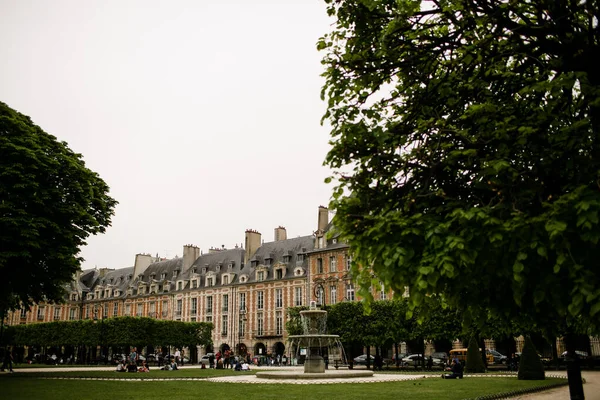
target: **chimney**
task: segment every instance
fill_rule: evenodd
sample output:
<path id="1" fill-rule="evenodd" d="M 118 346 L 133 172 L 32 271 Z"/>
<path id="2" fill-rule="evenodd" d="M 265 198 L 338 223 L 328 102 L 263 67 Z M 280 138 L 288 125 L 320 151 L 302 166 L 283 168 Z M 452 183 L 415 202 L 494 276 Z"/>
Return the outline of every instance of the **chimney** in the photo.
<path id="1" fill-rule="evenodd" d="M 261 244 L 261 234 L 257 231 L 248 228 L 245 232 L 245 251 L 246 249 L 244 263 L 246 264 L 250 258 L 251 259 L 254 254 Z"/>
<path id="2" fill-rule="evenodd" d="M 274 229 L 274 241 L 286 240 L 287 238 L 286 228 L 281 226 L 278 227 Z"/>
<path id="3" fill-rule="evenodd" d="M 158 260 L 153 257 L 149 254 L 136 254 L 134 267 L 134 271 L 133 276 L 136 277 L 145 271 L 151 263 L 158 261 Z"/>
<path id="4" fill-rule="evenodd" d="M 189 244 L 183 246 L 183 259 L 182 272 L 188 271 L 193 264 L 200 256 L 200 251 L 199 247 Z"/>
<path id="5" fill-rule="evenodd" d="M 328 208 L 327 208 L 323 206 L 319 206 L 318 215 L 318 231 L 320 232 L 324 232 L 329 222 L 328 217 L 328 212 L 329 212 Z"/>

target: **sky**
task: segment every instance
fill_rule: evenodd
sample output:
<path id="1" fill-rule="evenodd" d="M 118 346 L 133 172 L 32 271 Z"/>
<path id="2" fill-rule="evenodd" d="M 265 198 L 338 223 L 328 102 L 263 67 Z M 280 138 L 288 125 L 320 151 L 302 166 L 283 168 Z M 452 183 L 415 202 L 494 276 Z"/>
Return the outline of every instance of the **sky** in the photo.
<path id="1" fill-rule="evenodd" d="M 110 194 L 119 202 L 111 225 L 103 235 L 90 237 L 81 252 L 84 268 L 120 268 L 132 266 L 137 253 L 148 253 L 168 258 L 181 257 L 184 244 L 195 244 L 205 253 L 211 247 L 243 245 L 245 229 L 257 229 L 266 243 L 273 240 L 273 229 L 280 225 L 286 227 L 288 238 L 309 235 L 316 230 L 318 206 L 328 204 L 333 187 L 322 182 L 331 173 L 322 164 L 329 147 L 329 128 L 319 123 L 327 105 L 320 100 L 323 67 L 320 62 L 323 55 L 316 50 L 316 40 L 332 28 L 323 0 L 232 1 L 228 0 L 0 0 L 0 101 L 30 117 L 40 128 L 66 142 L 111 188 Z"/>

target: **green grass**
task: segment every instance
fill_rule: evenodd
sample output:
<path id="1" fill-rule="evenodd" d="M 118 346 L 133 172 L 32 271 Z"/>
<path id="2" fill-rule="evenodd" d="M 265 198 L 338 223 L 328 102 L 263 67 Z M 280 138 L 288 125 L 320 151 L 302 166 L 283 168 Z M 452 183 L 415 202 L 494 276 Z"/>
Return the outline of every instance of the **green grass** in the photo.
<path id="1" fill-rule="evenodd" d="M 105 400 L 115 397 L 120 400 L 137 399 L 149 400 L 171 398 L 175 397 L 179 400 L 189 400 L 201 398 L 220 398 L 224 396 L 229 400 L 276 399 L 302 399 L 325 398 L 352 400 L 362 400 L 366 398 L 389 399 L 397 400 L 399 396 L 417 400 L 433 399 L 448 400 L 470 398 L 564 382 L 565 380 L 552 378 L 541 381 L 520 381 L 515 378 L 466 378 L 462 380 L 423 379 L 414 381 L 376 383 L 317 385 L 257 384 L 220 383 L 201 381 L 147 381 L 141 382 L 38 379 L 42 377 L 56 376 L 67 377 L 83 376 L 92 377 L 121 377 L 125 378 L 156 377 L 172 378 L 203 377 L 235 374 L 231 371 L 190 369 L 178 371 L 155 371 L 135 374 L 104 372 L 81 371 L 57 373 L 48 372 L 40 373 L 20 373 L 0 375 L 0 384 L 3 398 L 18 399 L 62 400 L 98 399 Z"/>
<path id="2" fill-rule="evenodd" d="M 147 373 L 118 373 L 114 371 L 93 371 L 82 369 L 74 371 L 62 372 L 49 370 L 41 372 L 21 372 L 17 369 L 13 374 L 3 375 L 5 379 L 44 377 L 87 378 L 103 378 L 126 379 L 134 379 L 163 378 L 167 379 L 186 378 L 201 378 L 238 375 L 254 374 L 255 371 L 236 371 L 229 369 L 206 369 L 190 368 L 188 369 L 182 368 L 176 371 L 165 371 L 151 367 L 151 371 Z"/>

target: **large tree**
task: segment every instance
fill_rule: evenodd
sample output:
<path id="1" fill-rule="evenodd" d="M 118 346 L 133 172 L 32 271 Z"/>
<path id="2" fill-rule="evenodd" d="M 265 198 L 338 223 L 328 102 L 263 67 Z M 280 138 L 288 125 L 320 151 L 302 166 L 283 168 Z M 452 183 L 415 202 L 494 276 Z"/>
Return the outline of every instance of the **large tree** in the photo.
<path id="1" fill-rule="evenodd" d="M 82 260 L 78 253 L 89 235 L 103 233 L 110 224 L 116 201 L 108 195 L 109 187 L 97 174 L 86 167 L 81 155 L 73 152 L 67 145 L 44 131 L 27 117 L 0 102 L 0 274 L 2 278 L 0 289 L 0 308 L 2 312 L 42 301 L 61 301 L 63 294 L 63 285 L 71 281 Z"/>
<path id="2" fill-rule="evenodd" d="M 333 223 L 353 248 L 356 268 L 361 270 L 363 296 L 367 296 L 373 274 L 400 294 L 408 286 L 413 304 L 426 303 L 428 293 L 439 293 L 474 323 L 483 323 L 489 316 L 506 321 L 522 317 L 542 328 L 563 320 L 576 319 L 597 331 L 600 323 L 599 215 L 600 205 L 600 72 L 596 56 L 600 54 L 599 1 L 533 0 L 327 0 L 329 14 L 335 18 L 334 30 L 317 43 L 319 49 L 326 51 L 323 96 L 329 102 L 325 116 L 332 128 L 331 148 L 325 162 L 335 170 L 336 188 L 331 206 L 336 212 Z"/>

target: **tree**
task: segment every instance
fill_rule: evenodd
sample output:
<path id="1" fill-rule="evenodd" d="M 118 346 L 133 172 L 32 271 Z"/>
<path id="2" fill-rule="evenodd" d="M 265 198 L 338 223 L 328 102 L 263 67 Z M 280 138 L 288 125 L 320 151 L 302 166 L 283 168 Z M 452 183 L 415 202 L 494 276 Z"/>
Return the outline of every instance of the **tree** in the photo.
<path id="1" fill-rule="evenodd" d="M 481 353 L 478 346 L 477 341 L 474 337 L 471 337 L 467 350 L 466 371 L 474 373 L 480 373 L 485 372 L 485 367 L 483 362 Z"/>
<path id="2" fill-rule="evenodd" d="M 518 372 L 518 380 L 541 380 L 545 379 L 545 374 L 543 366 L 539 356 L 537 353 L 536 349 L 529 336 L 526 336 L 524 345 L 520 360 Z"/>
<path id="3" fill-rule="evenodd" d="M 551 0 L 506 1 L 490 0 L 327 0 L 329 14 L 336 18 L 334 30 L 319 41 L 317 47 L 324 51 L 325 81 L 322 94 L 329 104 L 324 118 L 331 124 L 332 147 L 324 162 L 334 169 L 335 188 L 331 207 L 336 213 L 333 223 L 354 252 L 353 274 L 360 277 L 361 293 L 367 299 L 373 275 L 400 294 L 408 286 L 413 307 L 423 303 L 428 294 L 441 294 L 445 302 L 461 311 L 466 324 L 484 324 L 488 318 L 535 323 L 540 331 L 575 316 L 595 333 L 600 325 L 600 270 L 594 265 L 600 254 L 600 135 L 600 72 L 594 57 L 600 50 L 600 30 L 596 27 L 600 12 L 597 1 L 572 2 Z"/>
<path id="4" fill-rule="evenodd" d="M 78 253 L 89 235 L 103 233 L 110 224 L 117 202 L 108 195 L 109 187 L 97 174 L 86 167 L 81 155 L 73 152 L 65 143 L 46 133 L 26 116 L 0 102 L 0 274 L 4 277 L 0 290 L 0 310 L 3 312 L 42 301 L 60 301 L 63 297 L 63 285 L 71 281 L 82 260 Z"/>
<path id="5" fill-rule="evenodd" d="M 570 315 L 582 318 L 597 329 L 600 315 L 600 277 L 594 263 L 599 254 L 600 166 L 600 76 L 592 56 L 599 47 L 600 32 L 591 23 L 598 9 L 589 2 L 579 4 L 544 0 L 500 3 L 491 0 L 434 2 L 433 9 L 419 10 L 420 1 L 346 1 L 329 1 L 329 12 L 337 18 L 336 30 L 320 41 L 319 47 L 327 51 L 324 94 L 328 99 L 327 117 L 332 125 L 332 147 L 325 162 L 335 169 L 338 181 L 332 205 L 336 212 L 334 224 L 353 249 L 363 294 L 367 299 L 372 273 L 399 293 L 408 285 L 412 302 L 419 305 L 429 293 L 440 293 L 475 323 L 484 323 L 491 309 L 495 318 L 512 319 L 521 315 L 543 327 Z"/>

